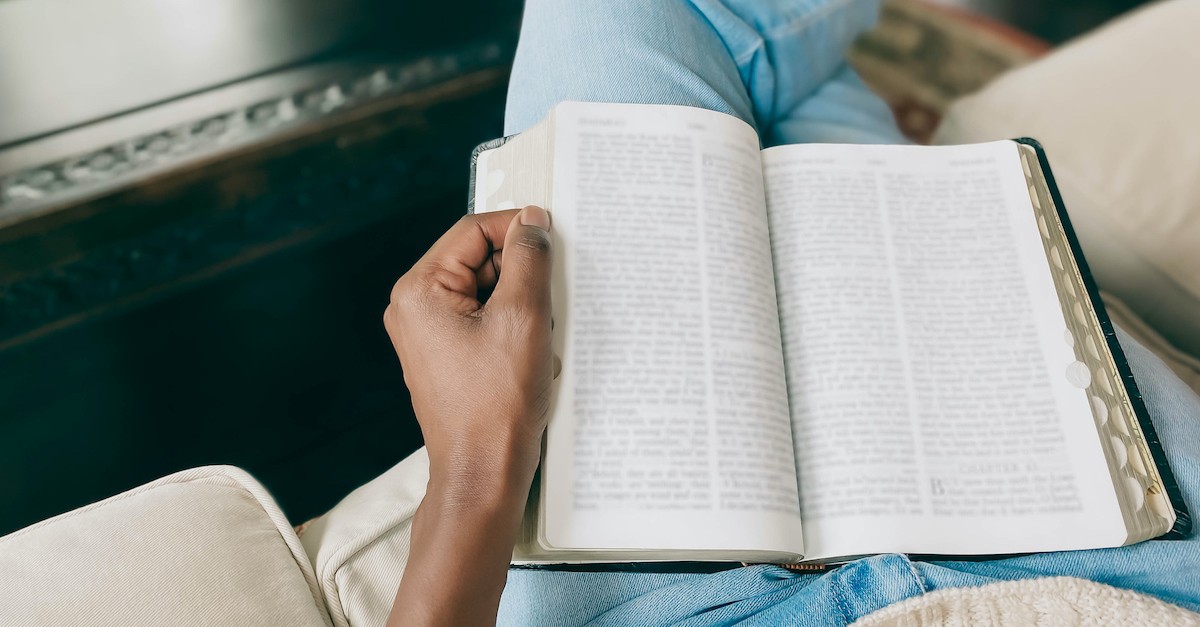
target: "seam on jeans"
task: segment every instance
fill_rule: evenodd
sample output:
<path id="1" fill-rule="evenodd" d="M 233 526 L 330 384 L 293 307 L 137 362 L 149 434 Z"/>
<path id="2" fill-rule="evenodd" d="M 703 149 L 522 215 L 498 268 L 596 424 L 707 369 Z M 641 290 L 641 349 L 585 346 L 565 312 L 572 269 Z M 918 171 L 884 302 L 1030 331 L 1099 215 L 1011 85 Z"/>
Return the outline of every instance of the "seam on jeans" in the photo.
<path id="1" fill-rule="evenodd" d="M 747 51 L 738 53 L 731 49 L 730 43 L 720 28 L 714 24 L 708 13 L 693 0 L 687 3 L 703 20 L 722 43 L 740 72 L 740 66 L 750 60 L 759 50 L 764 48 L 763 34 L 739 17 L 740 22 L 748 27 L 755 33 L 756 41 Z M 726 10 L 730 10 L 726 1 L 722 0 L 720 3 Z"/>
<path id="2" fill-rule="evenodd" d="M 902 559 L 904 559 L 910 572 L 913 576 L 922 594 L 929 592 L 923 579 L 915 567 L 915 563 L 906 556 L 901 555 Z"/>
<path id="3" fill-rule="evenodd" d="M 826 17 L 831 12 L 849 4 L 854 0 L 833 0 L 816 8 L 812 11 L 804 14 L 797 19 L 775 27 L 763 33 L 766 38 L 773 39 L 806 28 L 816 21 Z"/>
<path id="4" fill-rule="evenodd" d="M 751 47 L 748 51 L 734 58 L 735 65 L 739 66 L 739 70 L 742 65 L 749 62 L 759 51 L 765 49 L 765 45 L 762 34 L 759 33 L 755 45 Z"/>
<path id="5" fill-rule="evenodd" d="M 718 39 L 730 56 L 738 70 L 739 76 L 739 83 L 747 92 L 749 87 L 740 77 L 742 64 L 751 59 L 761 49 L 765 47 L 762 38 L 762 34 L 755 31 L 757 40 L 750 50 L 744 53 L 736 53 L 731 48 L 730 43 L 714 23 L 706 11 L 697 5 L 695 1 L 690 1 L 686 4 L 707 26 Z M 754 120 L 754 104 L 751 98 L 747 95 L 751 119 Z M 701 80 L 703 84 L 713 87 L 706 81 Z M 696 73 L 689 68 L 689 73 L 696 76 Z M 758 132 L 756 124 L 751 125 Z"/>
<path id="6" fill-rule="evenodd" d="M 749 61 L 756 54 L 765 47 L 765 40 L 774 40 L 811 26 L 814 22 L 827 17 L 829 13 L 850 4 L 854 0 L 834 0 L 816 8 L 812 11 L 803 14 L 795 19 L 765 31 L 756 31 L 759 37 L 755 45 L 745 52 L 738 55 L 734 58 L 735 64 L 739 66 Z"/>
<path id="7" fill-rule="evenodd" d="M 842 594 L 842 588 L 840 579 L 836 575 L 830 579 L 833 587 L 833 595 L 835 604 L 842 616 L 844 625 L 849 625 L 852 621 L 849 611 Z"/>

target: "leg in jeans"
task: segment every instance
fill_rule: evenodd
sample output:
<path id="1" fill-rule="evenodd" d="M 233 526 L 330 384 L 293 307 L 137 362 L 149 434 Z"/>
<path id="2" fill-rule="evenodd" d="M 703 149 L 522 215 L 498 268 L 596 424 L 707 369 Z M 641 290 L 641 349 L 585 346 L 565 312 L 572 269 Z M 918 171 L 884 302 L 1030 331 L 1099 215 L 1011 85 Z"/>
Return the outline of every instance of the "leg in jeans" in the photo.
<path id="1" fill-rule="evenodd" d="M 657 0 L 528 0 L 507 103 L 505 134 L 515 134 L 537 122 L 557 103 L 564 100 L 675 104 L 702 107 L 735 115 L 755 126 L 767 145 L 825 141 L 872 143 L 904 143 L 886 106 L 866 88 L 844 61 L 844 52 L 856 36 L 875 22 L 879 0 Z"/>
<path id="2" fill-rule="evenodd" d="M 733 114 L 754 125 L 767 145 L 809 142 L 903 143 L 888 110 L 845 64 L 844 53 L 853 38 L 875 21 L 877 0 L 690 0 L 528 0 L 509 96 L 505 134 L 517 133 L 540 120 L 558 101 L 567 100 L 678 104 L 702 107 Z M 743 568 L 712 575 L 687 574 L 571 573 L 512 571 L 501 607 L 500 623 L 661 623 L 687 620 L 707 624 L 749 619 L 794 624 L 842 624 L 892 603 L 934 589 L 987 583 L 993 580 L 1063 574 L 1084 577 L 1151 594 L 1199 610 L 1200 543 L 1190 542 L 1152 542 L 1120 550 L 1046 554 L 985 563 L 953 562 L 914 564 L 900 556 L 881 556 L 859 561 L 822 576 L 793 574 L 774 567 Z M 1151 355 L 1122 336 L 1135 373 L 1189 504 L 1196 504 L 1200 485 L 1200 401 Z"/>

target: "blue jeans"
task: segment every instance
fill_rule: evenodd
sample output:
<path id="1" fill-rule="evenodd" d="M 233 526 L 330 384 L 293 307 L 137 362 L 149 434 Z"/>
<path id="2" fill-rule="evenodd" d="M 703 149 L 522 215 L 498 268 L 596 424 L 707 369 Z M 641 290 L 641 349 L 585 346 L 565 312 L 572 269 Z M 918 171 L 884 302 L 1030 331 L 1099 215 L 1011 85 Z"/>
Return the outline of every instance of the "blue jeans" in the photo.
<path id="1" fill-rule="evenodd" d="M 528 0 L 508 101 L 506 134 L 517 133 L 538 121 L 560 100 L 682 104 L 734 114 L 755 126 L 766 145 L 808 142 L 905 143 L 886 107 L 846 64 L 844 54 L 851 41 L 877 19 L 877 0 Z M 768 624 L 842 625 L 895 602 L 935 590 L 1032 577 L 1074 576 L 1145 593 L 1200 612 L 1200 540 L 1152 541 L 1125 548 L 1041 554 L 983 562 L 914 562 L 901 555 L 882 555 L 856 561 L 823 575 L 803 575 L 764 565 L 708 574 L 588 573 L 511 570 L 499 613 L 501 624 L 636 624 L 682 622 L 701 624 L 753 621 Z M 1200 511 L 1200 399 L 1144 347 L 1120 333 L 1120 339 L 1190 510 Z"/>

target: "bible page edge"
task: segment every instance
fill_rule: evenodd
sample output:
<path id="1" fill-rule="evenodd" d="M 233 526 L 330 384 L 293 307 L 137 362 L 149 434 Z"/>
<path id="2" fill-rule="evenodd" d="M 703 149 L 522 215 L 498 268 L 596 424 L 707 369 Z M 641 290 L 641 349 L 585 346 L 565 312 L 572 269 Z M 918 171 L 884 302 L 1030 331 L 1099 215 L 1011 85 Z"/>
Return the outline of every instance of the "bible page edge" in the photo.
<path id="1" fill-rule="evenodd" d="M 541 206 L 553 215 L 552 197 L 553 181 L 553 156 L 554 110 L 546 118 L 521 133 L 489 141 L 477 147 L 472 155 L 470 201 L 467 213 L 486 213 L 533 205 Z M 541 491 L 536 483 L 540 481 L 540 472 L 536 478 L 523 514 L 521 527 L 514 552 L 515 556 L 532 551 L 537 551 L 544 506 L 541 502 Z M 561 254 L 561 246 L 555 244 L 553 253 L 556 258 Z M 552 284 L 552 292 L 560 293 L 561 287 Z M 556 300 L 552 305 L 552 310 L 557 311 L 560 305 Z M 552 229 L 551 239 L 556 239 Z M 552 281 L 560 280 L 556 275 Z"/>
<path id="2" fill-rule="evenodd" d="M 1060 298 L 1071 346 L 1079 363 L 1086 366 L 1089 380 L 1087 389 L 1092 405 L 1092 411 L 1109 466 L 1114 489 L 1128 533 L 1127 544 L 1157 537 L 1169 532 L 1176 522 L 1176 512 L 1164 486 L 1165 480 L 1153 455 L 1141 422 L 1145 409 L 1135 407 L 1129 388 L 1138 389 L 1132 379 L 1129 386 L 1122 379 L 1122 371 L 1105 330 L 1107 315 L 1084 279 L 1084 263 L 1075 256 L 1075 244 L 1068 235 L 1064 215 L 1050 188 L 1051 175 L 1042 165 L 1038 145 L 1018 140 L 1024 170 L 1046 253 Z M 1114 350 L 1124 352 L 1118 343 Z"/>

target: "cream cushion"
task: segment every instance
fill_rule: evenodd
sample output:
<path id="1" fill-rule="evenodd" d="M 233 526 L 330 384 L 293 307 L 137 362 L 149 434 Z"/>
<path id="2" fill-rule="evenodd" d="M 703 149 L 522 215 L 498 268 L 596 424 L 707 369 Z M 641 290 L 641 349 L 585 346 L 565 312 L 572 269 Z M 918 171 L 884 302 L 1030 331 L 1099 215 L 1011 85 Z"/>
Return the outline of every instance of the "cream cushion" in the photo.
<path id="1" fill-rule="evenodd" d="M 421 448 L 388 471 L 348 495 L 327 514 L 309 523 L 302 534 L 302 542 L 311 559 L 334 624 L 340 626 L 381 626 L 385 623 L 408 559 L 412 517 L 424 496 L 428 480 L 428 457 L 425 449 Z M 464 559 L 464 556 L 447 556 L 447 559 Z"/>
<path id="2" fill-rule="evenodd" d="M 94 504 L 42 522 L 0 538 L 0 625 L 296 625 L 327 625 L 328 621 L 311 568 L 294 532 L 266 490 L 238 468 L 215 466 L 183 471 Z"/>
<path id="3" fill-rule="evenodd" d="M 1121 299 L 1173 346 L 1200 357 L 1200 83 L 1195 79 L 1200 65 L 1200 42 L 1195 33 L 1200 20 L 1200 1 L 1177 0 L 1151 5 L 1067 45 L 1036 62 L 1003 75 L 976 94 L 960 100 L 950 108 L 934 139 L 936 143 L 962 143 L 1025 136 L 1037 138 L 1045 147 L 1072 222 L 1079 235 L 1088 262 L 1101 288 Z"/>
<path id="4" fill-rule="evenodd" d="M 975 588 L 956 588 L 939 590 L 894 604 L 872 613 L 853 623 L 853 627 L 915 627 L 926 625 L 986 627 L 1011 625 L 1055 627 L 1065 625 L 1154 625 L 1188 627 L 1200 626 L 1200 615 L 1148 596 L 1085 580 L 1067 577 L 1055 577 L 998 582 Z"/>

